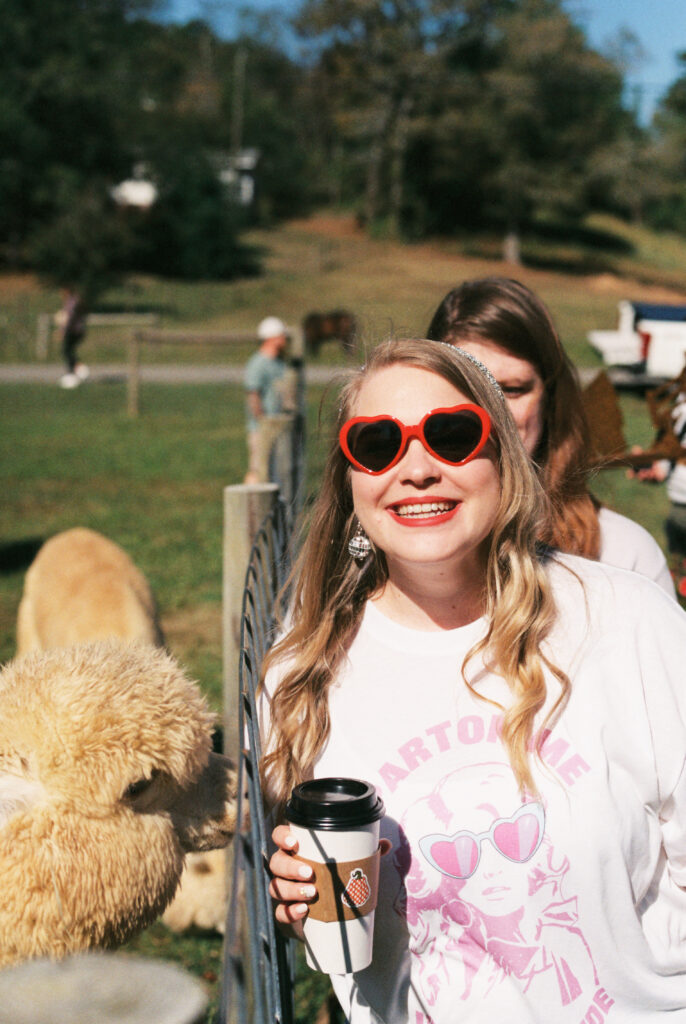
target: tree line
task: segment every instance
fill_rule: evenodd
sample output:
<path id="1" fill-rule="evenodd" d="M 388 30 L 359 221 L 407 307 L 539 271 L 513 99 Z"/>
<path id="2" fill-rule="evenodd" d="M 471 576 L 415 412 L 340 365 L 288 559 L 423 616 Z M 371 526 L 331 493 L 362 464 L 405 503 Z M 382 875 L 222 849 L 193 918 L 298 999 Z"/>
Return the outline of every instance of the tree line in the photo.
<path id="1" fill-rule="evenodd" d="M 350 208 L 369 229 L 412 239 L 487 229 L 501 232 L 514 259 L 520 234 L 536 223 L 577 224 L 587 212 L 600 209 L 665 228 L 686 232 L 686 63 L 647 127 L 625 101 L 624 62 L 631 45 L 611 56 L 597 51 L 557 0 L 303 0 L 292 21 L 287 44 L 274 17 L 258 18 L 235 39 L 222 39 L 203 20 L 175 26 L 160 19 L 164 6 L 149 0 L 0 0 L 4 40 L 0 85 L 0 257 L 5 265 L 31 267 L 94 292 L 120 271 L 133 269 L 186 277 L 226 277 L 251 270 L 253 257 L 240 240 L 246 223 L 265 224 L 327 204 Z M 158 198 L 148 209 L 120 206 L 111 198 L 114 184 L 136 175 L 154 183 Z M 255 153 L 255 196 L 249 204 L 237 201 L 237 157 Z"/>

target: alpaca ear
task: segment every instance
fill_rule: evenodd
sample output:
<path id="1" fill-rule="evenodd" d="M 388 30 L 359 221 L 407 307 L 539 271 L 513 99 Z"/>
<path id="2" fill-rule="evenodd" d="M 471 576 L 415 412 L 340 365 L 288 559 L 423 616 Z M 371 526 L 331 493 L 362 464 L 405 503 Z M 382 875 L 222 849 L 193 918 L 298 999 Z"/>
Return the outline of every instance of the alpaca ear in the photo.
<path id="1" fill-rule="evenodd" d="M 38 782 L 6 772 L 0 771 L 0 827 L 3 827 L 16 812 L 30 810 L 40 799 L 44 794 L 43 788 Z"/>

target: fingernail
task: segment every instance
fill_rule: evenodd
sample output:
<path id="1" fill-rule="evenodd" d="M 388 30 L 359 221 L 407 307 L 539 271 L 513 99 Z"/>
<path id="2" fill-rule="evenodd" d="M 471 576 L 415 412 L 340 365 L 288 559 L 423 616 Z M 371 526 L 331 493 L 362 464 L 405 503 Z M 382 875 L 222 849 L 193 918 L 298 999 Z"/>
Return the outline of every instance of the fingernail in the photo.
<path id="1" fill-rule="evenodd" d="M 299 877 L 303 879 L 308 879 L 312 878 L 313 873 L 312 868 L 308 865 L 302 864 L 298 870 Z"/>
<path id="2" fill-rule="evenodd" d="M 307 904 L 297 904 L 292 907 L 292 913 L 296 916 L 303 916 L 307 913 L 308 909 Z"/>
<path id="3" fill-rule="evenodd" d="M 284 840 L 284 845 L 289 848 L 293 848 L 296 844 L 296 838 L 289 834 Z"/>
<path id="4" fill-rule="evenodd" d="M 304 898 L 313 898 L 316 894 L 316 887 L 313 885 L 307 885 L 300 888 L 300 895 Z"/>

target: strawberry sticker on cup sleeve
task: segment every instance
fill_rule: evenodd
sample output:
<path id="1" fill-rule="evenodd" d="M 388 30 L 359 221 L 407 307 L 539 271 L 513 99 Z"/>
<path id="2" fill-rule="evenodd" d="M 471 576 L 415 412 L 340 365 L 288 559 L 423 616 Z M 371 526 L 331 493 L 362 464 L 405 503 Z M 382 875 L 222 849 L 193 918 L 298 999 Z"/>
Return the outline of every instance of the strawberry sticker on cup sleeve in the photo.
<path id="1" fill-rule="evenodd" d="M 371 895 L 371 887 L 368 879 L 362 868 L 356 868 L 350 874 L 349 879 L 341 896 L 341 900 L 350 907 L 359 908 L 363 907 L 368 901 Z"/>

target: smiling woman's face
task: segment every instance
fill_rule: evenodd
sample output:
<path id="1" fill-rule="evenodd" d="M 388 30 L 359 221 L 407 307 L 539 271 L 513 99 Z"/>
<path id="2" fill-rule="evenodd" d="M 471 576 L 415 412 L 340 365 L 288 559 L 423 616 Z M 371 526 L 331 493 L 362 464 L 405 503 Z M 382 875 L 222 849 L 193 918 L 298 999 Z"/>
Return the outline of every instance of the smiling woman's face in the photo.
<path id="1" fill-rule="evenodd" d="M 486 557 L 485 542 L 493 527 L 499 506 L 500 482 L 491 440 L 474 459 L 461 466 L 453 466 L 441 461 L 425 448 L 419 439 L 413 438 L 398 462 L 386 472 L 373 476 L 355 468 L 351 470 L 353 502 L 358 519 L 375 546 L 385 553 L 391 581 L 397 568 L 405 574 L 415 566 L 433 566 L 436 572 L 483 573 Z M 444 378 L 430 371 L 398 363 L 375 372 L 363 382 L 350 415 L 368 417 L 389 415 L 408 425 L 418 424 L 428 412 L 470 402 L 470 398 Z"/>
<path id="2" fill-rule="evenodd" d="M 532 457 L 540 441 L 543 430 L 543 409 L 544 385 L 540 374 L 532 363 L 509 352 L 497 344 L 486 341 L 474 340 L 459 341 L 459 347 L 479 359 L 491 372 L 498 382 L 506 399 L 523 445 L 528 455 Z"/>

